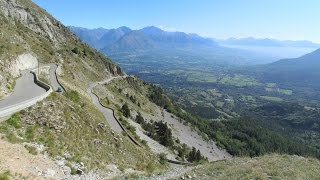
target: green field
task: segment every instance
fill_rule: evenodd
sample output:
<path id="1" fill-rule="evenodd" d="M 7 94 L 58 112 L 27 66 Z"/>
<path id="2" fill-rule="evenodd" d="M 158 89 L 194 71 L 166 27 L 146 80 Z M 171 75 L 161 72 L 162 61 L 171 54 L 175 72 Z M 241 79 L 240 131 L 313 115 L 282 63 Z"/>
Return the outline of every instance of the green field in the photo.
<path id="1" fill-rule="evenodd" d="M 268 87 L 268 84 L 267 87 L 264 89 L 268 92 L 276 92 L 280 94 L 288 95 L 292 95 L 293 93 L 293 91 L 288 89 L 283 89 L 272 87 Z"/>
<path id="2" fill-rule="evenodd" d="M 284 100 L 282 98 L 270 96 L 260 96 L 261 98 L 268 101 L 277 102 L 281 102 Z"/>

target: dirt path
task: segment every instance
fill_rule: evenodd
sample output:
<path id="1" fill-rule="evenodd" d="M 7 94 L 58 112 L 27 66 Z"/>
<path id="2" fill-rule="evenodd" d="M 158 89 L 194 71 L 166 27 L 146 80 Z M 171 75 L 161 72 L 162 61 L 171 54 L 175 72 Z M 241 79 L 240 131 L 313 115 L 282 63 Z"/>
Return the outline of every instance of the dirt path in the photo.
<path id="1" fill-rule="evenodd" d="M 12 144 L 3 140 L 0 137 L 0 172 L 10 171 L 11 174 L 18 174 L 24 177 L 28 177 L 28 179 L 63 179 L 65 175 L 64 174 L 63 170 L 59 168 L 57 164 L 47 156 L 41 154 L 35 155 L 30 154 L 23 145 L 19 144 Z"/>

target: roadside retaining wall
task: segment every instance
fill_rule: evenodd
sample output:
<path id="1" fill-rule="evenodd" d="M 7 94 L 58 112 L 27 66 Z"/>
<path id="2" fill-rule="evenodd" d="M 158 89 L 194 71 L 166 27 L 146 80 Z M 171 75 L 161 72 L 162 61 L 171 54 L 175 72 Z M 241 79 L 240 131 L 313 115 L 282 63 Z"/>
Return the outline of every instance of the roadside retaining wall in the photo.
<path id="1" fill-rule="evenodd" d="M 58 77 L 58 73 L 57 72 L 60 67 L 61 70 L 61 65 L 57 64 L 56 65 L 57 67 L 55 73 L 56 79 L 58 83 L 65 93 L 66 91 L 66 89 L 65 88 L 60 81 Z"/>
<path id="2" fill-rule="evenodd" d="M 31 71 L 31 72 L 34 76 L 34 82 L 39 86 L 45 89 L 46 91 L 47 92 L 43 94 L 28 100 L 21 102 L 17 104 L 13 105 L 0 109 L 0 118 L 4 118 L 9 116 L 24 109 L 34 105 L 38 102 L 43 100 L 44 99 L 48 96 L 49 96 L 52 91 L 52 87 L 47 84 L 39 80 L 35 72 Z"/>
<path id="3" fill-rule="evenodd" d="M 109 108 L 102 104 L 100 99 L 98 95 L 97 94 L 93 92 L 93 88 L 91 92 L 93 94 L 98 98 L 100 105 L 104 107 L 105 108 L 109 109 L 113 112 L 113 116 L 121 128 L 132 142 L 136 145 L 138 146 L 142 146 L 127 132 L 127 131 L 122 124 L 117 118 L 115 115 L 115 111 L 113 109 Z"/>

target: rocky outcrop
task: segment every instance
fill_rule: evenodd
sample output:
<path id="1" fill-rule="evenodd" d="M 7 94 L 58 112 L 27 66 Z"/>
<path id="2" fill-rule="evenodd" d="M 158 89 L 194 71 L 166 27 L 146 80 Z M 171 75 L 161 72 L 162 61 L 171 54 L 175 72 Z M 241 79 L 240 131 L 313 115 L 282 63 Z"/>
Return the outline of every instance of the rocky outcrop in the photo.
<path id="1" fill-rule="evenodd" d="M 65 41 L 65 37 L 61 34 L 61 29 L 58 28 L 64 26 L 56 20 L 52 18 L 47 13 L 47 16 L 42 15 L 42 16 L 32 9 L 36 8 L 38 7 L 33 7 L 33 4 L 28 1 L 30 0 L 0 0 L 0 11 L 6 18 L 10 20 L 10 22 L 15 24 L 15 23 L 19 22 L 20 23 L 31 30 L 49 39 L 56 44 L 59 42 Z M 29 8 L 25 8 L 27 3 Z"/>
<path id="2" fill-rule="evenodd" d="M 51 41 L 56 42 L 60 42 L 65 40 L 66 39 L 62 36 L 58 27 L 62 26 L 58 21 L 48 18 L 51 16 L 41 16 L 34 11 L 31 5 L 32 5 L 29 1 L 21 0 L 0 0 L 0 12 L 8 19 L 12 19 L 15 21 L 9 21 L 13 23 L 19 22 L 33 31 L 42 35 L 50 39 Z M 24 5 L 30 3 L 29 7 L 25 9 Z M 59 26 L 54 26 L 57 25 Z"/>
<path id="3" fill-rule="evenodd" d="M 12 76 L 14 77 L 18 77 L 20 75 L 20 71 L 36 68 L 38 66 L 38 62 L 37 58 L 32 55 L 32 54 L 27 53 L 19 56 L 14 60 L 9 63 L 9 65 L 8 69 Z"/>
<path id="4" fill-rule="evenodd" d="M 62 118 L 64 117 L 63 111 L 60 107 L 64 106 L 61 104 L 56 103 L 52 101 L 45 101 L 47 102 L 42 102 L 37 105 L 32 107 L 27 111 L 23 111 L 21 112 L 22 116 L 22 121 L 29 125 L 33 125 L 37 124 L 43 126 L 47 126 L 53 129 L 58 133 L 65 127 L 65 122 Z M 41 108 L 37 107 L 39 106 L 43 107 Z"/>
<path id="5" fill-rule="evenodd" d="M 15 81 L 16 80 L 13 80 L 21 75 L 21 71 L 34 68 L 38 66 L 38 61 L 36 57 L 29 53 L 25 53 L 20 55 L 16 58 L 11 59 L 13 60 L 3 59 L 1 59 L 0 66 L 0 99 L 1 99 L 5 97 L 12 91 L 14 87 Z"/>

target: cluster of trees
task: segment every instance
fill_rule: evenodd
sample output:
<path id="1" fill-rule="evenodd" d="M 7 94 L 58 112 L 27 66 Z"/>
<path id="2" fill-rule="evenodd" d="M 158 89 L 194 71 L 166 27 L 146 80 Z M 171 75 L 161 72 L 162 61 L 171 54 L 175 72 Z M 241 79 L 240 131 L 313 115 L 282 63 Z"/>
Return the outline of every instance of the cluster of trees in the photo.
<path id="1" fill-rule="evenodd" d="M 150 85 L 149 92 L 149 100 L 153 102 L 159 106 L 165 108 L 165 109 L 169 107 L 167 106 L 170 106 L 171 102 L 170 104 L 170 99 L 165 95 L 162 89 L 158 86 L 154 85 Z"/>
<path id="2" fill-rule="evenodd" d="M 150 123 L 146 122 L 140 113 L 137 114 L 135 121 L 140 124 L 141 124 L 142 128 L 146 130 L 148 132 L 148 136 L 157 141 L 161 144 L 167 147 L 173 147 L 174 143 L 174 142 L 171 130 L 168 126 L 167 123 L 161 122 L 163 121 L 156 122 L 152 122 Z"/>
<path id="3" fill-rule="evenodd" d="M 210 127 L 213 133 L 210 134 L 220 145 L 228 150 L 231 154 L 241 156 L 259 156 L 268 153 L 281 153 L 301 155 L 308 156 L 320 156 L 316 149 L 306 145 L 305 143 L 300 140 L 287 137 L 263 127 L 253 120 L 247 119 L 237 119 L 230 121 L 214 121 L 210 123 Z"/>
<path id="4" fill-rule="evenodd" d="M 198 162 L 202 160 L 203 159 L 204 159 L 199 150 L 197 150 L 195 149 L 197 148 L 193 147 L 189 154 L 187 159 L 188 159 L 189 162 Z"/>
<path id="5" fill-rule="evenodd" d="M 140 113 L 137 114 L 135 121 L 141 125 L 144 130 L 148 133 L 147 135 L 161 144 L 167 147 L 177 151 L 180 158 L 184 160 L 185 159 L 189 161 L 190 162 L 198 162 L 205 159 L 201 154 L 201 152 L 195 148 L 193 147 L 190 151 L 190 147 L 189 149 L 185 143 L 181 145 L 178 139 L 175 142 L 170 128 L 168 127 L 167 123 L 161 122 L 163 121 L 156 122 L 152 122 L 150 123 L 146 122 Z"/>

